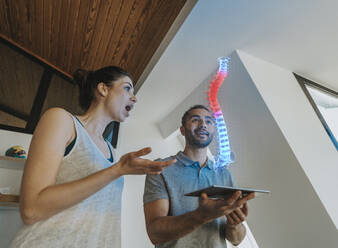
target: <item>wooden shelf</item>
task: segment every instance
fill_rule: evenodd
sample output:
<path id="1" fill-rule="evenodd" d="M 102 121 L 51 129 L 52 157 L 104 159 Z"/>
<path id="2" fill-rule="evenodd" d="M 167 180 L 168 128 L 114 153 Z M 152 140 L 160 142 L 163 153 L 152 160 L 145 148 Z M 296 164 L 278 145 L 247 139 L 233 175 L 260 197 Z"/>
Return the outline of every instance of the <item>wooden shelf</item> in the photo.
<path id="1" fill-rule="evenodd" d="M 11 157 L 7 156 L 0 156 L 0 168 L 10 169 L 17 170 L 22 170 L 24 169 L 24 165 L 26 161 L 26 159 L 20 158 Z"/>
<path id="2" fill-rule="evenodd" d="M 1 194 L 0 192 L 0 207 L 13 208 L 13 207 L 17 208 L 19 205 L 19 196 L 17 195 L 13 195 Z"/>

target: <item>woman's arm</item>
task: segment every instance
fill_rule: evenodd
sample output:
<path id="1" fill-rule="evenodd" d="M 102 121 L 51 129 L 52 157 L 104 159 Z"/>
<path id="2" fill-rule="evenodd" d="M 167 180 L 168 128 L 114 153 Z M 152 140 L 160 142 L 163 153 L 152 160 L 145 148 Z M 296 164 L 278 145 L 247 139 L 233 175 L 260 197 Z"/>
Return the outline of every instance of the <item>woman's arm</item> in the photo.
<path id="1" fill-rule="evenodd" d="M 24 171 L 21 188 L 20 203 L 20 210 L 22 218 L 25 224 L 31 224 L 54 215 L 82 201 L 122 175 L 129 174 L 159 173 L 165 167 L 174 162 L 165 163 L 161 163 L 139 158 L 151 151 L 146 149 L 124 155 L 116 165 L 100 171 L 81 179 L 63 184 L 55 185 L 56 177 L 62 160 L 64 155 L 65 147 L 75 135 L 75 129 L 72 117 L 65 110 L 58 108 L 54 108 L 47 111 L 42 117 L 37 126 L 32 139 L 27 160 Z"/>
<path id="2" fill-rule="evenodd" d="M 30 147 L 22 181 L 20 200 L 20 208 L 23 221 L 27 224 L 32 224 L 39 220 L 47 218 L 81 201 L 97 191 L 113 180 L 120 176 L 117 170 L 108 169 L 100 171 L 83 179 L 59 185 L 55 185 L 56 176 L 60 165 L 63 158 L 66 145 L 71 139 L 75 137 L 75 129 L 72 117 L 64 110 L 59 108 L 54 108 L 47 111 L 42 117 L 38 124 L 34 133 Z"/>

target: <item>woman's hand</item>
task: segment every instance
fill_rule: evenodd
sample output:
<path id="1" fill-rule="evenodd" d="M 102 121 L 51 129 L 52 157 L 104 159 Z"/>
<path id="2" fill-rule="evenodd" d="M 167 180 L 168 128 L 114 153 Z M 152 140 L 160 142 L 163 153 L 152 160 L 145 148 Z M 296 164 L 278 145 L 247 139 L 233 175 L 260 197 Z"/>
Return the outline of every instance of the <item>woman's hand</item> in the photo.
<path id="1" fill-rule="evenodd" d="M 151 148 L 147 147 L 135 152 L 131 152 L 126 154 L 122 156 L 116 166 L 119 168 L 121 175 L 136 174 L 160 174 L 164 168 L 165 168 L 176 162 L 176 159 L 171 160 L 167 161 L 154 161 L 146 159 L 140 158 L 140 157 L 148 154 L 151 152 Z"/>

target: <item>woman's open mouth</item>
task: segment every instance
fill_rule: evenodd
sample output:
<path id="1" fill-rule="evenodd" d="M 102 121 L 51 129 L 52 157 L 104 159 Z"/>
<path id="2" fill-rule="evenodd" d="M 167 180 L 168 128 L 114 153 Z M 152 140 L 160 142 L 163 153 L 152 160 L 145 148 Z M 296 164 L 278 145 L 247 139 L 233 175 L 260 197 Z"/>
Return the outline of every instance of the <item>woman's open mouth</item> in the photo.
<path id="1" fill-rule="evenodd" d="M 127 112 L 129 112 L 133 109 L 133 105 L 127 105 L 125 108 Z"/>

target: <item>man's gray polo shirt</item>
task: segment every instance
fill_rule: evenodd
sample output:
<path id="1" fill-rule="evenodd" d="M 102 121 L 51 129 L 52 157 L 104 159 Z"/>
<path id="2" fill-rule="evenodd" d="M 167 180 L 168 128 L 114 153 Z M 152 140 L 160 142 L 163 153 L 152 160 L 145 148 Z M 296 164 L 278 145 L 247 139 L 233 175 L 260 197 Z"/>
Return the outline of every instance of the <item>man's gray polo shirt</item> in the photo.
<path id="1" fill-rule="evenodd" d="M 146 179 L 144 195 L 144 204 L 161 199 L 169 199 L 169 216 L 177 216 L 195 210 L 198 206 L 198 198 L 185 196 L 183 194 L 213 185 L 234 186 L 233 178 L 228 169 L 214 170 L 212 161 L 208 160 L 205 166 L 200 169 L 199 162 L 194 162 L 181 152 L 176 155 L 162 160 L 169 160 L 176 157 L 177 162 L 166 169 L 159 175 L 147 175 Z M 191 233 L 177 240 L 155 246 L 161 248 L 173 247 L 178 248 L 222 248 L 226 247 L 225 234 L 225 227 L 226 218 L 222 217 L 201 226 Z"/>

